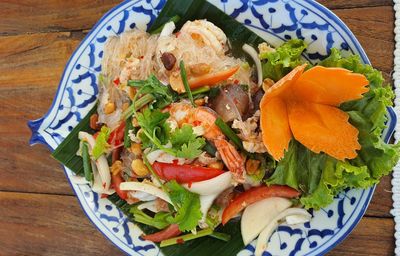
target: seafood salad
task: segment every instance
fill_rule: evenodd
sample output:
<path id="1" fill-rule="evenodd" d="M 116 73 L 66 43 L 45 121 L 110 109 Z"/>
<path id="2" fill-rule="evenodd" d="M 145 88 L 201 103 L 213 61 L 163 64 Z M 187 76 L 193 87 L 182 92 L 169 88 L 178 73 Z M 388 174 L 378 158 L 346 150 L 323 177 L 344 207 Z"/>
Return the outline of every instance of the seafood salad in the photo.
<path id="1" fill-rule="evenodd" d="M 339 50 L 332 49 L 329 57 L 315 66 L 300 56 L 307 47 L 303 40 L 293 39 L 275 48 L 265 42 L 255 45 L 243 44 L 241 57 L 232 54 L 230 41 L 225 32 L 208 20 L 191 20 L 178 29 L 173 21 L 164 24 L 156 34 L 136 29 L 109 38 L 105 46 L 101 73 L 99 77 L 99 96 L 96 113 L 90 116 L 90 130 L 79 132 L 80 147 L 77 153 L 83 160 L 83 176 L 74 181 L 89 184 L 93 191 L 104 197 L 116 198 L 124 204 L 133 222 L 147 227 L 143 239 L 158 243 L 160 247 L 177 245 L 206 236 L 229 242 L 230 236 L 220 228 L 232 221 L 239 221 L 243 244 L 247 245 L 257 238 L 255 255 L 261 255 L 267 247 L 269 238 L 280 223 L 295 225 L 311 221 L 310 208 L 317 210 L 331 203 L 335 195 L 347 188 L 366 188 L 377 183 L 382 176 L 388 174 L 399 157 L 398 146 L 385 144 L 380 136 L 384 128 L 386 106 L 390 106 L 393 95 L 390 87 L 382 86 L 383 80 L 381 73 L 361 62 L 358 56 L 343 57 Z"/>

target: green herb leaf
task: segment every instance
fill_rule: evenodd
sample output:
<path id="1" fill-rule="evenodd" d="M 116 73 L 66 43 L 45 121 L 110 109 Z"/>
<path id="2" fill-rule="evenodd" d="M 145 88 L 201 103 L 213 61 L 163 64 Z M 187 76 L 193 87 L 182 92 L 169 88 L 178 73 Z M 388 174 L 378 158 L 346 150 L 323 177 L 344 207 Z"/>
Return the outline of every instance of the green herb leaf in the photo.
<path id="1" fill-rule="evenodd" d="M 158 80 L 154 74 L 151 74 L 147 80 L 132 80 L 128 81 L 128 86 L 132 86 L 138 88 L 138 94 L 149 94 L 155 98 L 155 102 L 151 104 L 155 108 L 163 108 L 171 103 L 177 99 L 178 95 L 172 90 L 167 86 L 163 84 Z"/>
<path id="2" fill-rule="evenodd" d="M 130 209 L 130 213 L 132 213 L 135 221 L 141 223 L 154 227 L 158 229 L 163 229 L 170 225 L 170 222 L 166 220 L 171 217 L 171 213 L 167 212 L 160 212 L 156 213 L 154 217 L 151 217 L 143 212 L 143 211 L 139 210 L 138 207 L 134 207 Z"/>
<path id="3" fill-rule="evenodd" d="M 92 156 L 96 159 L 97 159 L 103 154 L 106 152 L 109 145 L 107 142 L 108 139 L 111 131 L 110 130 L 108 127 L 104 126 L 103 126 L 98 134 L 96 138 L 95 144 L 92 150 Z"/>
<path id="4" fill-rule="evenodd" d="M 193 141 L 189 141 L 187 144 L 183 144 L 181 148 L 177 153 L 177 156 L 182 158 L 193 159 L 197 157 L 202 153 L 202 149 L 205 144 L 205 139 L 203 138 L 199 138 Z"/>
<path id="5" fill-rule="evenodd" d="M 131 144 L 131 140 L 129 136 L 129 131 L 131 131 L 135 132 L 136 128 L 135 130 L 132 123 L 132 119 L 131 117 L 126 120 L 125 121 L 124 139 L 124 147 L 126 148 L 130 148 Z"/>
<path id="6" fill-rule="evenodd" d="M 148 132 L 148 133 L 153 134 L 155 129 L 158 128 L 156 127 L 161 128 L 163 123 L 166 121 L 169 116 L 169 113 L 164 113 L 157 109 L 155 110 L 151 110 L 148 108 L 141 113 L 137 113 L 136 117 L 139 124 L 141 128 Z"/>
<path id="7" fill-rule="evenodd" d="M 232 129 L 232 128 L 223 121 L 222 118 L 218 117 L 215 122 L 215 123 L 227 137 L 229 139 L 239 148 L 242 149 L 244 149 L 241 139 L 238 136 Z"/>
<path id="8" fill-rule="evenodd" d="M 179 147 L 188 142 L 191 141 L 195 140 L 197 136 L 193 133 L 193 129 L 191 125 L 184 124 L 181 128 L 178 128 L 174 130 L 175 131 L 171 133 L 170 140 L 173 145 Z"/>
<path id="9" fill-rule="evenodd" d="M 194 101 L 190 86 L 188 82 L 187 76 L 183 60 L 181 60 L 180 63 L 180 72 L 182 80 L 185 90 L 186 93 L 193 107 L 197 107 L 197 106 L 194 102 Z"/>
<path id="10" fill-rule="evenodd" d="M 87 142 L 82 142 L 82 152 L 83 166 L 85 178 L 87 181 L 92 182 L 93 180 L 93 173 L 89 151 L 89 147 Z"/>
<path id="11" fill-rule="evenodd" d="M 204 229 L 199 231 L 195 234 L 192 233 L 176 237 L 175 237 L 161 241 L 160 246 L 161 247 L 171 246 L 177 244 L 187 241 L 188 241 L 200 238 L 206 236 L 210 235 L 214 232 L 210 229 Z"/>
<path id="12" fill-rule="evenodd" d="M 193 159 L 197 157 L 202 153 L 202 149 L 206 143 L 204 138 L 197 137 L 194 133 L 191 125 L 184 125 L 180 128 L 176 128 L 174 132 L 171 133 L 169 138 L 173 148 L 177 151 L 176 155 L 182 158 Z"/>
<path id="13" fill-rule="evenodd" d="M 178 224 L 181 231 L 190 231 L 196 228 L 197 225 L 202 216 L 200 209 L 200 202 L 199 195 L 190 192 L 173 180 L 168 182 L 165 184 L 169 192 L 170 199 L 177 208 L 177 212 L 175 216 L 169 219 L 170 222 Z"/>

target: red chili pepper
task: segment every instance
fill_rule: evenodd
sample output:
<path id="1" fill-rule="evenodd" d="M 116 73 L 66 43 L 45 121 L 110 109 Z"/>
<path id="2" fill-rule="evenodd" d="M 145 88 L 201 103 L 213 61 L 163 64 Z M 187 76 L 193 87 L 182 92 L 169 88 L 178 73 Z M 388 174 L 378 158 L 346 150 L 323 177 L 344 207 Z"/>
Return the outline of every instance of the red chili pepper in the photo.
<path id="1" fill-rule="evenodd" d="M 277 185 L 273 185 L 271 186 L 261 186 L 252 188 L 240 194 L 232 200 L 229 204 L 225 209 L 222 215 L 222 224 L 224 225 L 232 218 L 246 207 L 251 204 L 269 197 L 275 197 L 294 198 L 299 196 L 301 193 L 294 189 L 287 186 Z"/>
<path id="2" fill-rule="evenodd" d="M 120 80 L 118 76 L 113 82 L 117 87 L 120 83 Z"/>
<path id="3" fill-rule="evenodd" d="M 115 146 L 117 146 L 123 143 L 124 139 L 125 126 L 125 122 L 123 120 L 119 126 L 112 131 L 108 139 L 108 144 Z"/>
<path id="4" fill-rule="evenodd" d="M 210 179 L 220 175 L 225 172 L 222 170 L 190 165 L 180 165 L 167 163 L 163 163 L 155 162 L 153 165 L 155 172 L 159 175 L 161 179 L 168 181 L 171 180 L 175 180 L 179 183 L 189 183 L 202 181 Z"/>
<path id="5" fill-rule="evenodd" d="M 171 225 L 163 230 L 160 231 L 152 234 L 142 236 L 143 239 L 148 240 L 154 242 L 160 242 L 166 239 L 172 238 L 177 236 L 181 234 L 181 232 L 177 224 L 171 224 Z"/>
<path id="6" fill-rule="evenodd" d="M 118 173 L 117 175 L 112 175 L 112 180 L 111 178 L 112 186 L 115 190 L 118 195 L 121 199 L 126 200 L 128 197 L 127 191 L 122 190 L 120 189 L 120 185 L 123 181 L 123 180 L 120 174 L 122 173 Z"/>

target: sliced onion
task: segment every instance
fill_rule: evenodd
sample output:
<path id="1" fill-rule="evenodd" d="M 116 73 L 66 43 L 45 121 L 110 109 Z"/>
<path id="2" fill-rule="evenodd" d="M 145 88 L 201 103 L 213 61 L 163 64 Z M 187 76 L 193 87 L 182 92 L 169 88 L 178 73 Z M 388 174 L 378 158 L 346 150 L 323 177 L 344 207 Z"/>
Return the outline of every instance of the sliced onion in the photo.
<path id="1" fill-rule="evenodd" d="M 258 87 L 261 87 L 263 81 L 261 61 L 260 60 L 257 51 L 251 46 L 247 44 L 244 44 L 242 47 L 243 51 L 245 51 L 253 60 L 256 66 L 257 72 L 257 77 L 258 81 L 257 83 Z"/>
<path id="2" fill-rule="evenodd" d="M 263 252 L 267 249 L 269 239 L 272 234 L 279 225 L 280 220 L 292 215 L 304 216 L 306 218 L 311 219 L 311 216 L 305 209 L 301 208 L 289 208 L 282 212 L 270 222 L 260 234 L 257 241 L 255 253 L 255 256 L 262 256 Z"/>
<path id="3" fill-rule="evenodd" d="M 212 109 L 220 115 L 224 122 L 229 122 L 235 119 L 241 120 L 248 110 L 249 106 L 249 98 L 248 94 L 244 91 L 240 85 L 229 85 L 224 88 L 220 90 L 219 94 L 214 99 L 210 100 L 210 105 Z"/>
<path id="4" fill-rule="evenodd" d="M 209 210 L 212 205 L 212 204 L 218 195 L 219 194 L 215 194 L 211 195 L 201 195 L 200 198 L 200 210 L 202 214 L 202 217 L 200 221 L 199 222 L 200 227 L 204 227 L 206 218 Z"/>
<path id="5" fill-rule="evenodd" d="M 114 193 L 115 191 L 115 190 L 108 188 L 107 190 L 103 185 L 103 183 L 99 173 L 97 169 L 96 165 L 92 164 L 93 176 L 93 181 L 92 188 L 93 192 L 95 192 L 101 194 L 105 194 L 110 195 Z"/>
<path id="6" fill-rule="evenodd" d="M 148 193 L 140 191 L 132 191 L 128 193 L 132 196 L 132 197 L 137 199 L 141 201 L 147 202 L 148 201 L 154 201 L 157 197 Z"/>
<path id="7" fill-rule="evenodd" d="M 141 204 L 138 206 L 138 209 L 141 210 L 146 209 L 151 211 L 155 213 L 159 212 L 158 211 L 156 206 L 156 202 L 154 199 L 153 201 L 149 201 Z"/>
<path id="8" fill-rule="evenodd" d="M 247 245 L 258 236 L 269 223 L 282 212 L 292 206 L 291 200 L 285 198 L 277 197 L 270 197 L 257 202 L 247 206 L 242 215 L 241 222 L 241 232 L 244 245 Z"/>
<path id="9" fill-rule="evenodd" d="M 311 218 L 311 215 L 307 216 L 303 215 L 291 215 L 286 217 L 286 223 L 289 225 L 294 225 L 303 224 L 309 222 Z"/>
<path id="10" fill-rule="evenodd" d="M 185 163 L 186 161 L 186 159 L 173 156 L 167 153 L 162 150 L 156 150 L 151 152 L 146 155 L 147 159 L 150 164 L 153 164 L 155 161 L 165 163 L 173 163 L 177 161 L 177 163 L 181 165 Z"/>
<path id="11" fill-rule="evenodd" d="M 163 28 L 160 34 L 160 37 L 170 36 L 172 34 L 176 27 L 173 21 L 169 21 L 171 22 L 166 23 Z"/>
<path id="12" fill-rule="evenodd" d="M 196 193 L 200 195 L 218 195 L 223 191 L 228 188 L 232 186 L 232 176 L 231 172 L 226 172 L 214 178 L 207 180 L 199 182 L 195 182 L 190 184 L 183 184 L 184 187 L 190 191 L 194 193 Z"/>
<path id="13" fill-rule="evenodd" d="M 99 176 L 100 176 L 101 185 L 105 191 L 108 191 L 110 187 L 111 182 L 111 178 L 110 171 L 107 160 L 105 156 L 106 155 L 102 155 L 95 161 Z M 84 140 L 88 142 L 90 151 L 92 150 L 95 144 L 95 140 L 93 136 L 85 132 L 79 132 L 78 136 L 80 140 Z"/>
<path id="14" fill-rule="evenodd" d="M 120 189 L 123 190 L 137 191 L 141 191 L 160 198 L 169 203 L 172 204 L 172 203 L 169 197 L 164 191 L 157 187 L 153 185 L 145 183 L 139 182 L 122 182 L 120 185 Z"/>

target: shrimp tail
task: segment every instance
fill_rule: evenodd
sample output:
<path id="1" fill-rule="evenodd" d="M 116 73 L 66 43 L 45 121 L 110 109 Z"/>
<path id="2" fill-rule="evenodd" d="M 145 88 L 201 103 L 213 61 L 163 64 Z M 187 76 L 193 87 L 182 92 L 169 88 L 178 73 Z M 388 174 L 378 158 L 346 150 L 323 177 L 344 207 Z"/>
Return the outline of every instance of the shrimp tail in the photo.
<path id="1" fill-rule="evenodd" d="M 235 148 L 234 146 L 224 139 L 219 138 L 214 140 L 215 147 L 216 147 L 224 163 L 232 174 L 235 181 L 239 183 L 244 183 L 245 181 L 244 174 L 245 176 L 245 163 L 244 159 L 240 154 Z"/>

